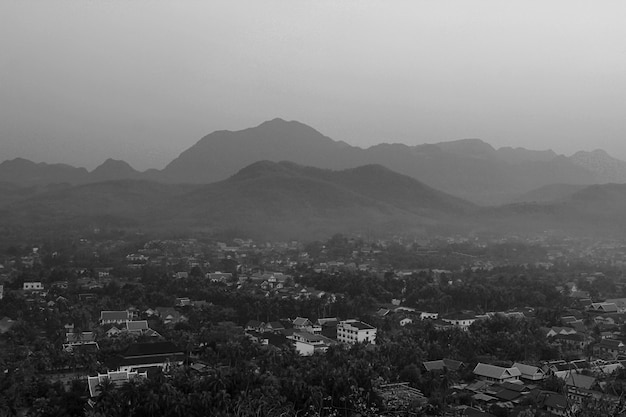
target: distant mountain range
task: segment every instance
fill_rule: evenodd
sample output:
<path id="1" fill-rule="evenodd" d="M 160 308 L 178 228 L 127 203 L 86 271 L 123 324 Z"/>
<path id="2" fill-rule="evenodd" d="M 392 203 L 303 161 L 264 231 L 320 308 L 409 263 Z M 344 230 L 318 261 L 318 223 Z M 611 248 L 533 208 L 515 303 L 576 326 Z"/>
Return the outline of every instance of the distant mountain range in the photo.
<path id="1" fill-rule="evenodd" d="M 23 186 L 45 185 L 55 183 L 83 184 L 122 179 L 140 179 L 166 183 L 208 184 L 229 178 L 243 168 L 258 161 L 289 161 L 306 166 L 337 170 L 341 170 L 373 164 L 377 164 L 420 181 L 431 187 L 482 205 L 500 204 L 519 201 L 520 197 L 537 189 L 555 184 L 586 185 L 609 183 L 626 183 L 626 162 L 611 157 L 603 151 L 579 152 L 569 157 L 558 155 L 552 151 L 536 151 L 519 148 L 496 148 L 478 139 L 466 139 L 449 142 L 411 146 L 400 144 L 382 144 L 363 149 L 326 137 L 314 129 L 299 122 L 274 119 L 256 127 L 238 131 L 216 131 L 204 137 L 161 170 L 136 171 L 124 161 L 107 160 L 92 172 L 62 164 L 35 163 L 20 158 L 0 163 L 0 181 Z"/>
<path id="2" fill-rule="evenodd" d="M 55 227 L 60 228 L 93 224 L 148 229 L 229 231 L 233 230 L 264 237 L 319 237 L 338 232 L 359 231 L 373 233 L 420 231 L 438 226 L 453 224 L 477 209 L 474 204 L 433 189 L 409 177 L 401 175 L 379 165 L 370 165 L 342 171 L 334 171 L 302 166 L 289 162 L 258 161 L 243 169 L 228 179 L 210 184 L 196 185 L 167 184 L 143 180 L 120 180 L 78 185 L 63 185 L 52 187 L 30 187 L 18 197 L 0 201 L 0 226 L 18 225 L 35 228 Z"/>
<path id="3" fill-rule="evenodd" d="M 154 181 L 125 179 L 75 185 L 59 184 L 22 187 L 7 183 L 0 183 L 0 229 L 49 230 L 63 231 L 88 227 L 106 227 L 177 232 L 200 230 L 266 238 L 322 238 L 338 232 L 358 232 L 370 235 L 471 233 L 506 234 L 552 233 L 615 236 L 626 236 L 626 184 L 614 184 L 583 186 L 561 185 L 550 186 L 543 192 L 537 191 L 533 203 L 525 202 L 489 207 L 483 207 L 432 188 L 410 177 L 392 171 L 380 165 L 369 165 L 343 170 L 330 170 L 304 166 L 288 162 L 258 161 L 242 169 L 227 179 L 209 184 L 170 184 Z"/>

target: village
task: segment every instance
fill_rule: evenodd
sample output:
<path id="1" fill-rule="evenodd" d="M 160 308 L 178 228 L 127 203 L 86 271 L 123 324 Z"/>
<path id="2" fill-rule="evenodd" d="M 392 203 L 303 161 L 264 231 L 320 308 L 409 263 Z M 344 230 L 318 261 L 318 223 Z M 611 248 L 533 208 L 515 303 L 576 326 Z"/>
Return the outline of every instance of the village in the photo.
<path id="1" fill-rule="evenodd" d="M 103 398 L 127 385 L 174 378 L 177 372 L 185 372 L 202 382 L 247 366 L 253 374 L 280 376 L 272 357 L 280 355 L 283 361 L 323 361 L 336 355 L 363 355 L 370 357 L 368 378 L 348 384 L 348 390 L 361 389 L 360 394 L 336 396 L 344 388 L 322 384 L 330 397 L 316 402 L 293 392 L 292 408 L 298 400 L 312 408 L 310 415 L 328 415 L 331 409 L 376 407 L 378 414 L 473 416 L 579 415 L 600 409 L 612 416 L 625 412 L 622 397 L 626 389 L 626 293 L 622 269 L 626 253 L 619 242 L 575 246 L 543 240 L 521 241 L 479 241 L 456 237 L 428 242 L 376 241 L 336 236 L 323 243 L 257 243 L 250 239 L 235 239 L 227 243 L 194 239 L 151 240 L 140 243 L 105 239 L 81 239 L 69 250 L 50 246 L 11 248 L 0 259 L 0 343 L 3 347 L 1 385 L 15 391 L 11 400 L 4 398 L 3 409 L 32 414 L 38 400 L 42 411 L 55 403 L 24 382 L 53 385 L 60 396 L 74 395 L 77 415 L 110 414 L 110 401 Z"/>

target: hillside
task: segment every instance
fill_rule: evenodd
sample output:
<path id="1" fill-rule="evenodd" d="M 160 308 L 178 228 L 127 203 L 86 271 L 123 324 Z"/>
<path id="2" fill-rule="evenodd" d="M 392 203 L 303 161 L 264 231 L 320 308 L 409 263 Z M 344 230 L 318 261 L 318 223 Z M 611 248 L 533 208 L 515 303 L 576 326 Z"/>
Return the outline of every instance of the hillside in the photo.
<path id="1" fill-rule="evenodd" d="M 339 231 L 389 233 L 423 229 L 442 224 L 456 223 L 459 217 L 475 208 L 472 204 L 437 191 L 412 179 L 392 172 L 380 166 L 369 166 L 346 171 L 333 171 L 301 166 L 290 162 L 276 163 L 262 160 L 245 168 L 229 179 L 208 185 L 167 185 L 154 182 L 124 180 L 72 186 L 32 196 L 2 206 L 2 222 L 42 227 L 69 224 L 106 224 L 150 229 L 161 228 L 201 228 L 209 230 L 240 230 L 256 235 L 288 237 L 314 237 L 327 236 Z"/>

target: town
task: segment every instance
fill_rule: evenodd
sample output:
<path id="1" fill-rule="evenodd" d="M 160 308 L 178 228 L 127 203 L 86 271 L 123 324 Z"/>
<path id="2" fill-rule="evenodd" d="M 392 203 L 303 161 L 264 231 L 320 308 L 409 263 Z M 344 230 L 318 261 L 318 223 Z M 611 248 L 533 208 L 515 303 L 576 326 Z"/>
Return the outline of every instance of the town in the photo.
<path id="1" fill-rule="evenodd" d="M 89 235 L 7 247 L 0 257 L 0 399 L 0 415 L 86 415 L 90 416 L 171 415 L 440 415 L 452 416 L 623 415 L 626 386 L 626 280 L 623 274 L 626 257 L 626 243 L 615 241 L 590 241 L 542 236 L 532 238 L 444 237 L 423 240 L 395 237 L 384 240 L 338 234 L 323 242 L 261 242 L 240 238 L 218 240 L 207 237 L 155 239 L 136 234 L 95 230 Z"/>

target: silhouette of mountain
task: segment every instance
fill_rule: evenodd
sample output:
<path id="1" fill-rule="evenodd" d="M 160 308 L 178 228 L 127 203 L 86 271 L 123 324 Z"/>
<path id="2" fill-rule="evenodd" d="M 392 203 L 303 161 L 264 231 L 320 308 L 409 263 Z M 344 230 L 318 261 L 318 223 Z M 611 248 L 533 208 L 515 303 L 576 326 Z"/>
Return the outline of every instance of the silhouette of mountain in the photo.
<path id="1" fill-rule="evenodd" d="M 165 167 L 155 178 L 170 182 L 209 183 L 228 178 L 242 168 L 257 161 L 266 160 L 277 162 L 283 160 L 324 168 L 340 169 L 358 163 L 352 154 L 355 149 L 344 143 L 335 141 L 323 135 L 311 127 L 295 121 L 288 122 L 281 119 L 276 119 L 262 123 L 256 127 L 234 132 L 228 131 L 216 131 L 206 136 Z"/>
<path id="2" fill-rule="evenodd" d="M 23 186 L 44 185 L 54 183 L 77 183 L 87 175 L 87 170 L 83 168 L 77 168 L 64 164 L 55 164 L 37 163 L 21 158 L 12 159 L 0 163 L 0 181 L 16 184 Z"/>
<path id="3" fill-rule="evenodd" d="M 265 236 L 298 237 L 326 236 L 341 231 L 368 231 L 388 232 L 421 229 L 454 222 L 465 213 L 476 209 L 473 204 L 437 191 L 411 178 L 397 174 L 381 166 L 369 166 L 343 171 L 333 171 L 301 166 L 290 162 L 276 163 L 262 160 L 244 168 L 229 179 L 206 185 L 170 185 L 147 181 L 123 180 L 64 187 L 53 192 L 34 195 L 3 206 L 3 221 L 42 226 L 105 221 L 125 226 L 152 228 L 190 227 L 217 230 L 239 229 Z"/>
<path id="4" fill-rule="evenodd" d="M 137 179 L 141 177 L 141 173 L 132 168 L 128 163 L 124 161 L 111 159 L 109 158 L 102 164 L 89 173 L 88 182 L 98 182 L 125 179 Z"/>
<path id="5" fill-rule="evenodd" d="M 612 157 L 603 150 L 598 149 L 591 152 L 580 151 L 571 156 L 570 160 L 575 164 L 585 168 L 593 174 L 597 183 L 626 183 L 626 162 L 620 160 Z"/>
<path id="6" fill-rule="evenodd" d="M 118 179 L 143 179 L 169 183 L 206 184 L 227 179 L 243 168 L 258 161 L 291 161 L 297 164 L 327 169 L 342 170 L 368 165 L 381 165 L 393 171 L 413 178 L 431 187 L 481 205 L 500 204 L 516 200 L 521 195 L 551 184 L 588 185 L 609 182 L 626 182 L 626 162 L 612 158 L 602 151 L 580 152 L 569 158 L 550 151 L 536 151 L 519 148 L 497 148 L 479 139 L 467 139 L 414 146 L 399 144 L 381 144 L 364 149 L 331 139 L 301 122 L 274 119 L 255 127 L 237 131 L 218 131 L 211 133 L 183 152 L 161 171 L 154 169 L 139 173 L 123 161 L 108 160 L 89 174 L 85 169 L 61 165 L 37 164 L 21 159 L 0 163 L 0 181 L 24 185 L 36 185 L 65 182 L 75 184 Z"/>
<path id="7" fill-rule="evenodd" d="M 345 169 L 370 164 L 379 164 L 399 173 L 410 176 L 432 187 L 477 203 L 486 205 L 508 201 L 520 194 L 552 183 L 594 184 L 595 180 L 591 172 L 561 156 L 553 156 L 551 151 L 538 152 L 520 149 L 497 151 L 490 145 L 478 139 L 470 139 L 415 146 L 396 144 L 382 144 L 363 149 L 332 140 L 310 127 L 298 122 L 288 122 L 281 119 L 275 119 L 255 127 L 236 132 L 218 131 L 206 136 L 174 160 L 161 173 L 153 173 L 149 178 L 170 182 L 207 183 L 227 178 L 243 167 L 259 160 L 279 161 L 287 160 L 303 165 L 334 169 Z"/>
<path id="8" fill-rule="evenodd" d="M 119 180 L 77 185 L 63 184 L 44 186 L 18 187 L 11 184 L 0 184 L 0 190 L 5 191 L 0 199 L 0 225 L 36 230 L 88 226 L 110 226 L 140 228 L 144 230 L 198 230 L 221 231 L 236 230 L 248 235 L 266 238 L 320 238 L 339 232 L 361 232 L 380 235 L 400 233 L 467 232 L 510 234 L 552 231 L 560 233 L 613 236 L 626 236 L 626 184 L 593 185 L 584 187 L 565 185 L 557 198 L 482 208 L 464 200 L 434 189 L 410 177 L 396 173 L 380 165 L 369 165 L 338 171 L 304 166 L 290 162 L 259 161 L 244 168 L 228 179 L 210 184 L 167 184 L 143 180 Z"/>

